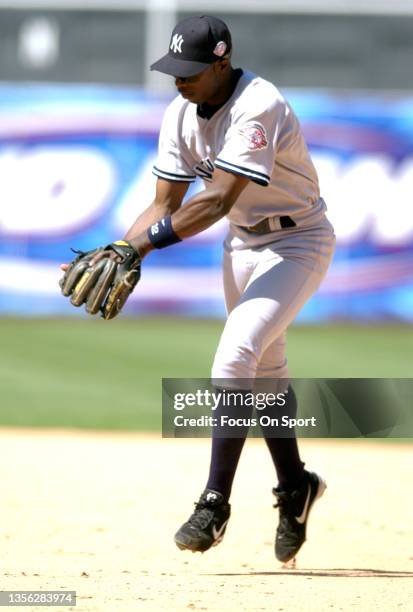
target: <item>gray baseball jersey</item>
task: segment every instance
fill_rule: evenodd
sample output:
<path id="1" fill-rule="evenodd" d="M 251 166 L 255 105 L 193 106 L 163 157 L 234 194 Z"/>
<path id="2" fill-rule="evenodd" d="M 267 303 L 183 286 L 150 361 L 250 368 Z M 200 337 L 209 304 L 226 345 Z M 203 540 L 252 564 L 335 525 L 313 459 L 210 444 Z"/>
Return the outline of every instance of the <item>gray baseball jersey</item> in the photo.
<path id="1" fill-rule="evenodd" d="M 250 181 L 229 212 L 230 228 L 224 243 L 223 280 L 228 317 L 215 357 L 212 373 L 213 380 L 237 379 L 248 388 L 252 378 L 287 378 L 288 372 L 285 351 L 285 331 L 304 304 L 317 289 L 326 272 L 334 250 L 334 232 L 325 215 L 325 204 L 319 193 L 318 179 L 294 112 L 274 85 L 252 73 L 244 72 L 227 102 L 207 119 L 199 113 L 196 105 L 178 95 L 166 110 L 160 134 L 158 159 L 153 171 L 158 177 L 173 181 L 194 181 L 198 175 L 207 183 L 212 180 L 215 167 L 246 176 Z M 263 220 L 269 219 L 272 232 L 260 235 L 244 229 Z M 287 231 L 281 229 L 280 216 L 290 216 L 297 225 Z"/>
<path id="2" fill-rule="evenodd" d="M 273 84 L 250 72 L 243 72 L 232 95 L 224 105 L 208 120 L 197 113 L 197 106 L 179 95 L 174 99 L 165 112 L 160 135 L 158 158 L 153 170 L 156 176 L 173 181 L 194 181 L 198 175 L 205 181 L 211 181 L 215 167 L 248 177 L 250 181 L 233 206 L 228 216 L 229 221 L 237 226 L 246 227 L 254 225 L 264 219 L 286 215 L 291 216 L 298 226 L 311 224 L 325 212 L 325 203 L 320 197 L 317 174 L 310 157 L 296 115 L 278 90 Z"/>

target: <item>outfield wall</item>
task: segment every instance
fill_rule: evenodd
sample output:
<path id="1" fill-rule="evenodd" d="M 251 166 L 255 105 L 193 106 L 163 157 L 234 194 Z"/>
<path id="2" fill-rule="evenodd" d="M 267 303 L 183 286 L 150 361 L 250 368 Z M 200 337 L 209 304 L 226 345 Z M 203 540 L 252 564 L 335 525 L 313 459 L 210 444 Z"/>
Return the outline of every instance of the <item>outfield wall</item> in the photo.
<path id="1" fill-rule="evenodd" d="M 59 277 L 58 264 L 71 258 L 70 247 L 88 249 L 121 237 L 131 223 L 151 200 L 155 183 L 151 170 L 156 155 L 157 135 L 167 99 L 156 99 L 131 88 L 80 86 L 3 86 L 0 94 L 0 314 L 84 316 L 60 296 L 57 283 Z M 285 92 L 299 116 L 319 174 L 323 193 L 337 234 L 338 246 L 333 266 L 319 291 L 300 314 L 299 321 L 313 323 L 344 319 L 413 321 L 413 98 L 387 94 L 334 93 L 292 90 Z M 153 253 L 145 262 L 142 281 L 126 307 L 128 314 L 163 313 L 196 316 L 224 316 L 220 275 L 221 246 L 227 224 L 224 220 L 203 233 L 165 251 Z M 195 184 L 189 194 L 203 186 Z"/>

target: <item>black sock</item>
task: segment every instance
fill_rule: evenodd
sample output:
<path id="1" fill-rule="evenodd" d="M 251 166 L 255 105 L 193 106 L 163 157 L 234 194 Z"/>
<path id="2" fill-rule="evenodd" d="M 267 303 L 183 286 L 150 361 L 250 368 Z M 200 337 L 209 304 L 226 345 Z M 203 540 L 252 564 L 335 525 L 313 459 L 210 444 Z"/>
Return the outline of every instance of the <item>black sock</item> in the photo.
<path id="1" fill-rule="evenodd" d="M 213 415 L 218 421 L 218 425 L 212 428 L 212 443 L 210 469 L 206 487 L 220 492 L 228 502 L 230 496 L 232 485 L 239 460 L 249 429 L 249 421 L 251 417 L 253 407 L 245 404 L 245 399 L 248 393 L 252 397 L 251 392 L 225 389 L 215 391 L 221 391 L 224 395 Z M 221 424 L 221 418 L 226 416 L 230 419 L 241 419 L 240 425 Z"/>
<path id="2" fill-rule="evenodd" d="M 280 437 L 281 433 L 285 434 L 285 431 L 275 426 L 268 425 L 268 426 L 261 425 L 261 429 L 272 458 L 275 467 L 280 488 L 284 490 L 291 490 L 297 487 L 301 480 L 304 474 L 304 464 L 300 458 L 297 441 L 294 429 L 287 429 L 288 437 Z M 281 413 L 291 418 L 295 418 L 297 413 L 297 400 L 293 389 L 289 385 L 285 406 L 281 409 L 276 406 L 267 406 L 264 410 L 260 411 L 260 416 L 267 415 L 270 417 L 279 417 Z"/>

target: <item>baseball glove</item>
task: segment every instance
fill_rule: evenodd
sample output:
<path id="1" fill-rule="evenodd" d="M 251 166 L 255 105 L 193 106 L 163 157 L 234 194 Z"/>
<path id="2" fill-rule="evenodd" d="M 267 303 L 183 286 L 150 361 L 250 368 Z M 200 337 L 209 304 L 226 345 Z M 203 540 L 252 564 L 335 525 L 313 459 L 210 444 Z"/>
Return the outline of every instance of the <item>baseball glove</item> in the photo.
<path id="1" fill-rule="evenodd" d="M 121 310 L 140 278 L 141 259 L 139 255 L 128 242 L 121 240 L 87 252 L 79 251 L 74 251 L 78 255 L 71 263 L 59 283 L 64 296 L 71 296 L 70 302 L 77 307 L 85 303 L 87 312 L 92 315 L 100 311 L 105 320 L 114 318 Z M 97 262 L 92 263 L 92 259 L 99 255 Z"/>

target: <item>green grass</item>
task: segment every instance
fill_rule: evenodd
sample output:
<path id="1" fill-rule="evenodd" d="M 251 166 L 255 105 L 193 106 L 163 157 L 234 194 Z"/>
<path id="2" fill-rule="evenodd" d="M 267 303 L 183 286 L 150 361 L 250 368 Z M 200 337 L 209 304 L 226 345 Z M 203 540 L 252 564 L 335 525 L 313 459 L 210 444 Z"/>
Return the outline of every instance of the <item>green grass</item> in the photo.
<path id="1" fill-rule="evenodd" d="M 0 425 L 84 427 L 126 429 L 159 430 L 161 418 L 161 377 L 195 378 L 208 376 L 223 322 L 168 319 L 121 319 L 107 323 L 100 320 L 75 319 L 47 320 L 7 319 L 0 319 Z M 412 328 L 407 326 L 362 327 L 346 325 L 321 327 L 296 327 L 289 330 L 288 351 L 291 374 L 296 377 L 412 377 L 411 348 L 413 344 Z"/>

